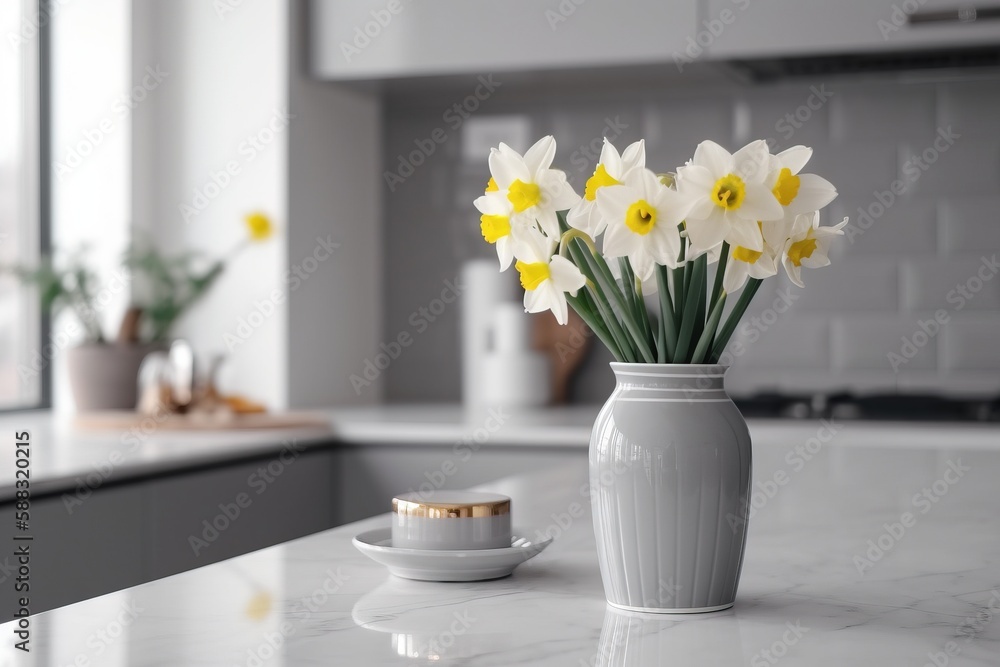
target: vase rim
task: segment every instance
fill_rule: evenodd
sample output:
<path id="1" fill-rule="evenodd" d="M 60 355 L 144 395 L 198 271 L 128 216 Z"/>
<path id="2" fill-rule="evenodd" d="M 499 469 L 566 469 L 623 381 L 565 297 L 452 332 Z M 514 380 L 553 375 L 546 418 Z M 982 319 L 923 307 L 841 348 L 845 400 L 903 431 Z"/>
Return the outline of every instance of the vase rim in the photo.
<path id="1" fill-rule="evenodd" d="M 723 374 L 731 367 L 725 364 L 706 364 L 702 363 L 698 364 L 682 363 L 640 363 L 618 362 L 610 362 L 610 366 L 616 371 L 631 372 L 638 372 L 645 371 L 650 372 L 661 371 L 668 375 L 671 371 L 689 370 L 687 371 L 702 371 L 712 374 L 712 373 Z"/>

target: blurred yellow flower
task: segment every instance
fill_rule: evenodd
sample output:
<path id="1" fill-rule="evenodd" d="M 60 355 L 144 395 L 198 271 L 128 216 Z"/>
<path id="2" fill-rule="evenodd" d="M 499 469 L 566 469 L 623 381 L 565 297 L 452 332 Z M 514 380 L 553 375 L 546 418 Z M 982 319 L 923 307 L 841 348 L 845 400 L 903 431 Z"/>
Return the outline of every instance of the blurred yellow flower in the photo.
<path id="1" fill-rule="evenodd" d="M 258 212 L 248 214 L 245 218 L 251 240 L 258 242 L 265 241 L 273 235 L 274 231 L 274 226 L 268 215 Z"/>

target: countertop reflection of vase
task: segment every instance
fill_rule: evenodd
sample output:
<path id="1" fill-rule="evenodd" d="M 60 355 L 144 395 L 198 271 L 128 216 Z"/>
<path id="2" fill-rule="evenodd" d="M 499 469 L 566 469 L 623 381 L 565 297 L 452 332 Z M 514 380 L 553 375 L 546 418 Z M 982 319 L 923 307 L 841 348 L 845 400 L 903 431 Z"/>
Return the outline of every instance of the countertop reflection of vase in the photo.
<path id="1" fill-rule="evenodd" d="M 67 364 L 70 383 L 77 411 L 112 410 L 132 410 L 136 408 L 138 398 L 137 378 L 140 365 L 147 354 L 167 349 L 164 343 L 134 344 L 108 343 L 86 343 L 67 350 Z"/>

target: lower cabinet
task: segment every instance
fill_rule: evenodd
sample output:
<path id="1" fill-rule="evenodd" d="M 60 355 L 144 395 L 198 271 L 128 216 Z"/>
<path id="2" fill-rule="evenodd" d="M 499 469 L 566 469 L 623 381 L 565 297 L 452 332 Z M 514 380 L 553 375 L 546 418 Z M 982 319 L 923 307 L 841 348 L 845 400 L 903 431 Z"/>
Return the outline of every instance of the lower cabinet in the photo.
<path id="1" fill-rule="evenodd" d="M 59 496 L 31 499 L 30 610 L 33 614 L 195 568 L 336 526 L 333 497 L 334 453 L 329 449 L 319 449 L 295 454 L 276 455 L 205 470 L 189 471 L 98 488 L 80 502 L 67 503 Z M 0 559 L 0 615 L 9 620 L 17 609 L 17 563 L 11 546 Z M 14 505 L 0 506 L 0 526 L 14 526 Z"/>

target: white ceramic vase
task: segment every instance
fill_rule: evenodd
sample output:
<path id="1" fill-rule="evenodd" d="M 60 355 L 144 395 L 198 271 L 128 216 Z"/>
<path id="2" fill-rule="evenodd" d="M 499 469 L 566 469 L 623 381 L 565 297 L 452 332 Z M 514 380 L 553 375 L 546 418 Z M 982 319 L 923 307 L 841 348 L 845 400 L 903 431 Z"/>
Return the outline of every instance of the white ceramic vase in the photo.
<path id="1" fill-rule="evenodd" d="M 608 603 L 633 612 L 688 613 L 716 611 L 732 606 L 736 595 L 745 545 L 751 478 L 751 441 L 745 421 L 722 385 L 727 367 L 716 365 L 611 363 L 618 384 L 598 416 L 593 430 L 590 448 L 591 496 L 599 562 Z"/>

